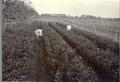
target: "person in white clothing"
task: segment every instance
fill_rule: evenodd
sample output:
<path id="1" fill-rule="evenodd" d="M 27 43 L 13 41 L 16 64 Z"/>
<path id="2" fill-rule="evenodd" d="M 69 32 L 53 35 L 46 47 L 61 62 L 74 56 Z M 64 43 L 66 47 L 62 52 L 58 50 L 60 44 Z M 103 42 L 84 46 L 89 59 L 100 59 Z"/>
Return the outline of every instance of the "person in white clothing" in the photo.
<path id="1" fill-rule="evenodd" d="M 37 37 L 42 36 L 43 36 L 43 32 L 42 34 L 43 30 L 42 29 L 39 29 L 35 30 L 35 33 Z"/>
<path id="2" fill-rule="evenodd" d="M 66 26 L 68 31 L 70 31 L 72 27 L 70 26 L 72 25 L 68 25 Z"/>

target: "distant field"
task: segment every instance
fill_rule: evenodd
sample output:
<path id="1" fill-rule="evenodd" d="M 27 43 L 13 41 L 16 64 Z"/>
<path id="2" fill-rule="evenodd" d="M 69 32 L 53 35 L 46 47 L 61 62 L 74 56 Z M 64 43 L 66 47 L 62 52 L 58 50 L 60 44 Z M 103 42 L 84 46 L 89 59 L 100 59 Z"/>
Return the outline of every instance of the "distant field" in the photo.
<path id="1" fill-rule="evenodd" d="M 97 35 L 96 33 L 102 33 L 99 35 L 103 35 L 105 32 L 108 37 L 112 35 L 110 31 L 119 33 L 120 28 L 119 27 L 119 22 L 106 21 L 98 20 L 81 20 L 77 18 L 70 18 L 48 17 L 39 17 L 33 18 L 14 24 L 12 28 L 11 29 L 9 25 L 7 25 L 5 30 L 3 33 L 3 81 L 29 81 L 38 82 L 42 81 L 53 82 L 118 82 L 119 80 L 119 61 L 118 63 L 119 55 L 119 43 L 105 37 Z M 43 37 L 41 37 L 37 38 L 34 32 L 38 28 L 43 30 Z M 70 23 L 73 27 L 71 31 L 67 31 L 66 28 L 66 24 Z M 96 32 L 94 32 L 94 28 L 96 28 Z"/>
<path id="2" fill-rule="evenodd" d="M 103 19 L 90 19 L 84 20 L 86 19 L 77 18 L 73 17 L 75 18 L 71 17 L 48 17 L 40 16 L 38 20 L 49 21 L 54 21 L 52 22 L 57 21 L 64 23 L 70 24 L 77 28 L 91 32 L 95 33 L 95 34 L 107 37 L 112 39 L 113 40 L 119 41 L 120 37 L 120 23 L 119 19 L 118 21 L 113 20 L 109 20 L 105 19 L 107 20 Z M 117 37 L 116 35 L 117 32 Z"/>
<path id="3" fill-rule="evenodd" d="M 68 20 L 64 20 L 66 21 L 75 25 L 77 25 L 75 26 L 81 29 L 96 33 L 97 34 L 111 38 L 114 40 L 115 38 L 115 33 L 119 33 L 118 34 L 117 38 L 118 36 L 117 40 L 118 40 L 120 32 L 120 22 L 110 21 L 100 19 L 102 20 L 86 20 L 76 19 L 72 20 L 66 19 Z"/>

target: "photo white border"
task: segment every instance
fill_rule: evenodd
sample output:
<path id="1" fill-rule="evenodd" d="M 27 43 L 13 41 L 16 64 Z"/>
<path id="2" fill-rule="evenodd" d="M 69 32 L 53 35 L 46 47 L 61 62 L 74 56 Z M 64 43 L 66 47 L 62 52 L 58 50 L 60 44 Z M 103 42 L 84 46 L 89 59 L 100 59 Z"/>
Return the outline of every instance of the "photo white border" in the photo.
<path id="1" fill-rule="evenodd" d="M 0 0 L 0 82 L 2 82 L 2 0 Z"/>

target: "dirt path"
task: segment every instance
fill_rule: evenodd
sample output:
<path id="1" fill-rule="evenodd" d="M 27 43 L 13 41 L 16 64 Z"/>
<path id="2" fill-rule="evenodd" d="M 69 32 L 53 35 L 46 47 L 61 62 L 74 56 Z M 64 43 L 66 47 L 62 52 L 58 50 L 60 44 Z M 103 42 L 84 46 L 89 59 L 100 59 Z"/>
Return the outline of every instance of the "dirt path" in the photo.
<path id="1" fill-rule="evenodd" d="M 47 81 L 48 79 L 48 74 L 49 76 L 48 71 L 45 59 L 45 55 L 44 42 L 43 37 L 41 37 L 36 39 L 32 42 L 34 42 L 33 45 L 34 52 L 35 52 L 33 60 L 34 61 L 33 65 L 34 63 L 33 68 L 33 72 L 34 72 L 33 76 L 35 80 L 35 81 L 40 82 L 44 81 L 47 82 L 45 81 L 49 82 Z"/>

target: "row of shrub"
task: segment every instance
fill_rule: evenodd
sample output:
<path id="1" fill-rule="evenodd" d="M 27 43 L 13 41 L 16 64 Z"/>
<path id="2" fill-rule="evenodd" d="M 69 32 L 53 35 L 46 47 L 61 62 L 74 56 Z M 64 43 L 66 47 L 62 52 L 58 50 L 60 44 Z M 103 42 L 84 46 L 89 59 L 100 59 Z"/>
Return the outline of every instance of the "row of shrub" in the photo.
<path id="1" fill-rule="evenodd" d="M 59 33 L 68 43 L 78 51 L 79 55 L 83 57 L 87 62 L 88 60 L 88 64 L 90 64 L 101 77 L 102 75 L 104 79 L 108 80 L 108 78 L 114 80 L 118 80 L 118 55 L 117 55 L 112 51 L 109 49 L 104 50 L 100 48 L 90 40 L 82 35 L 77 33 L 73 31 L 68 31 L 62 26 L 60 26 L 55 23 L 50 22 L 49 25 Z M 104 72 L 108 71 L 107 72 L 107 73 Z M 106 77 L 105 75 L 106 73 Z M 108 73 L 109 72 L 111 73 Z"/>
<path id="2" fill-rule="evenodd" d="M 31 37 L 28 35 L 26 34 L 28 33 L 21 30 L 14 30 L 8 29 L 3 33 L 2 37 L 3 36 L 2 42 L 3 42 L 2 46 L 3 54 L 2 53 L 3 58 L 1 59 L 3 59 L 2 64 L 2 73 L 3 81 L 24 81 L 28 79 L 30 74 L 31 74 L 31 66 L 32 60 L 31 62 L 32 56 L 31 58 L 32 54 L 32 51 L 30 50 L 31 44 Z"/>
<path id="3" fill-rule="evenodd" d="M 76 53 L 75 49 L 74 49 L 68 45 L 64 39 L 54 30 L 47 24 L 49 23 L 41 22 L 40 23 L 40 27 L 37 28 L 42 28 L 43 30 L 43 37 L 45 45 L 45 52 L 46 50 L 45 56 L 48 63 L 47 65 L 49 65 L 49 72 L 51 72 L 52 80 L 57 82 L 60 81 L 82 81 L 82 82 L 86 81 L 93 82 L 98 81 L 98 77 L 96 73 L 93 70 L 93 69 L 85 65 L 84 61 L 81 56 Z"/>
<path id="4" fill-rule="evenodd" d="M 112 40 L 106 37 L 100 36 L 90 32 L 83 30 L 81 30 L 77 28 L 73 27 L 72 30 L 73 31 L 78 34 L 82 35 L 90 40 L 100 48 L 105 50 L 109 49 L 114 52 L 114 53 L 119 54 L 119 43 Z M 57 23 L 57 24 L 64 28 L 66 28 L 66 24 L 64 23 L 65 24 L 58 22 Z"/>

